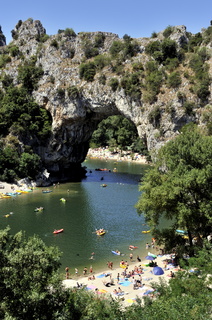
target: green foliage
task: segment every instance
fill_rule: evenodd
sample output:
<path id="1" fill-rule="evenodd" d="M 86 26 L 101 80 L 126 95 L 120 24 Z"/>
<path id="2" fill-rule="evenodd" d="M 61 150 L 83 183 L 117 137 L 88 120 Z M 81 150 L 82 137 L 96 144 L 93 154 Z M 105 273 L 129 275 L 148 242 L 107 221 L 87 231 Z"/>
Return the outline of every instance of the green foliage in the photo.
<path id="1" fill-rule="evenodd" d="M 96 67 L 96 69 L 101 70 L 107 65 L 109 64 L 110 60 L 107 56 L 103 55 L 97 55 L 96 57 L 95 55 L 94 61 L 93 61 Z"/>
<path id="2" fill-rule="evenodd" d="M 5 93 L 0 101 L 0 136 L 5 137 L 9 134 L 18 136 L 20 140 L 24 144 L 28 144 L 35 148 L 38 142 L 43 145 L 46 143 L 51 131 L 51 122 L 52 122 L 50 114 L 44 109 L 40 108 L 34 101 L 31 95 L 22 87 L 18 88 L 12 86 L 8 86 Z M 15 173 L 14 177 L 23 177 L 22 172 L 20 172 L 19 165 L 24 147 L 20 148 L 19 144 L 11 145 L 11 139 L 5 141 L 6 147 L 1 147 L 2 156 L 0 160 L 0 175 L 2 180 L 11 181 L 11 169 Z M 30 151 L 31 163 L 34 163 L 34 171 L 31 172 L 29 165 L 28 170 L 29 168 L 28 174 L 34 177 L 37 173 L 37 168 L 41 169 L 41 164 L 38 160 L 36 155 L 31 152 Z"/>
<path id="3" fill-rule="evenodd" d="M 93 62 L 89 62 L 87 63 L 82 63 L 79 68 L 79 74 L 81 79 L 83 78 L 85 80 L 89 82 L 92 82 L 94 79 L 94 77 L 96 73 L 96 68 L 94 63 Z"/>
<path id="4" fill-rule="evenodd" d="M 158 35 L 154 30 L 151 35 L 151 38 L 156 38 Z"/>
<path id="5" fill-rule="evenodd" d="M 100 48 L 104 46 L 105 37 L 104 33 L 97 33 L 99 34 L 95 35 L 94 44 L 95 47 Z"/>
<path id="6" fill-rule="evenodd" d="M 116 78 L 112 78 L 108 81 L 110 82 L 108 83 L 112 90 L 113 91 L 115 92 L 118 88 L 119 84 L 119 80 Z"/>
<path id="7" fill-rule="evenodd" d="M 22 85 L 25 89 L 27 89 L 30 94 L 32 91 L 37 89 L 37 85 L 44 72 L 41 66 L 36 66 L 36 57 L 31 57 L 31 59 L 27 61 L 18 67 L 18 80 Z"/>
<path id="8" fill-rule="evenodd" d="M 111 116 L 99 123 L 98 127 L 93 133 L 90 143 L 93 147 L 107 147 L 105 146 L 114 147 L 118 147 L 121 149 L 129 149 L 133 152 L 140 152 L 144 154 L 147 154 L 146 147 L 138 136 L 137 130 L 135 126 L 127 119 L 121 116 Z"/>
<path id="9" fill-rule="evenodd" d="M 94 47 L 92 43 L 86 43 L 86 45 L 84 45 L 84 53 L 86 58 L 89 59 L 98 55 L 99 53 L 99 52 L 98 48 Z"/>
<path id="10" fill-rule="evenodd" d="M 167 58 L 165 62 L 166 69 L 169 71 L 173 71 L 175 69 L 179 66 L 179 62 L 178 58 Z"/>
<path id="11" fill-rule="evenodd" d="M 161 111 L 159 106 L 157 106 L 149 113 L 148 118 L 149 122 L 156 128 L 159 128 L 160 127 Z"/>
<path id="12" fill-rule="evenodd" d="M 194 91 L 197 95 L 199 99 L 203 102 L 207 101 L 207 99 L 210 93 L 209 86 L 211 84 L 211 80 L 208 71 L 208 65 L 204 62 L 207 58 L 207 52 L 206 52 L 203 47 L 197 54 L 192 54 L 192 55 L 189 62 L 189 66 L 195 73 L 195 79 L 197 82 L 195 86 L 194 87 Z"/>
<path id="13" fill-rule="evenodd" d="M 132 63 L 132 65 L 133 71 L 138 72 L 139 71 L 143 71 L 144 69 L 144 67 L 142 63 L 140 62 L 136 62 Z"/>
<path id="14" fill-rule="evenodd" d="M 57 40 L 55 39 L 53 39 L 50 44 L 51 46 L 57 49 L 59 48 L 59 45 Z"/>
<path id="15" fill-rule="evenodd" d="M 145 48 L 145 52 L 150 55 L 153 55 L 156 51 L 160 51 L 161 49 L 161 42 L 158 40 L 154 40 L 156 41 L 152 41 L 148 44 L 147 45 Z"/>
<path id="16" fill-rule="evenodd" d="M 67 37 L 76 37 L 76 33 L 75 32 L 72 28 L 66 28 L 64 32 L 64 35 Z"/>
<path id="17" fill-rule="evenodd" d="M 0 56 L 0 68 L 1 68 L 5 67 L 7 63 L 11 62 L 11 57 L 9 55 L 3 54 L 1 55 Z"/>
<path id="18" fill-rule="evenodd" d="M 105 74 L 102 74 L 100 75 L 98 80 L 100 84 L 105 85 L 106 83 L 106 78 Z"/>
<path id="19" fill-rule="evenodd" d="M 200 32 L 192 36 L 189 40 L 188 46 L 188 50 L 191 52 L 194 52 L 195 48 L 196 47 L 201 45 L 201 44 L 203 40 L 202 35 Z"/>
<path id="20" fill-rule="evenodd" d="M 117 40 L 113 42 L 109 50 L 110 54 L 114 57 L 118 57 L 116 56 L 122 51 L 124 46 L 122 42 Z"/>
<path id="21" fill-rule="evenodd" d="M 5 74 L 2 80 L 2 85 L 4 89 L 7 89 L 8 87 L 13 85 L 13 78 L 9 75 Z"/>
<path id="22" fill-rule="evenodd" d="M 176 88 L 180 86 L 182 82 L 180 73 L 178 72 L 173 72 L 168 76 L 167 83 L 169 88 Z"/>
<path id="23" fill-rule="evenodd" d="M 161 85 L 162 85 L 163 75 L 162 71 L 158 70 L 157 64 L 155 62 L 151 61 L 146 64 L 146 68 L 145 87 L 147 93 L 144 97 L 144 100 L 148 101 L 146 102 L 152 103 L 156 101 L 157 95 L 159 93 Z"/>
<path id="24" fill-rule="evenodd" d="M 49 39 L 49 35 L 45 34 L 41 34 L 37 36 L 36 39 L 38 41 L 41 43 L 43 43 L 47 41 Z"/>
<path id="25" fill-rule="evenodd" d="M 21 231 L 13 236 L 11 236 L 8 228 L 0 231 L 1 260 L 0 265 L 0 271 L 1 275 L 0 282 L 0 311 L 2 319 L 58 319 L 58 312 L 62 317 L 65 304 L 65 299 L 67 295 L 62 288 L 58 276 L 55 275 L 60 265 L 60 257 L 61 255 L 56 247 L 46 247 L 42 240 L 35 236 L 27 239 Z"/>
<path id="26" fill-rule="evenodd" d="M 73 99 L 75 99 L 79 98 L 80 94 L 80 93 L 77 87 L 75 86 L 71 86 L 67 89 L 68 95 L 69 97 Z"/>
<path id="27" fill-rule="evenodd" d="M 140 91 L 141 84 L 138 73 L 134 73 L 126 75 L 121 79 L 121 86 L 124 90 L 126 95 L 132 98 L 132 100 L 139 100 L 141 96 L 141 89 Z"/>
<path id="28" fill-rule="evenodd" d="M 60 87 L 58 89 L 57 87 L 56 93 L 58 97 L 60 100 L 64 101 L 65 97 L 65 89 Z"/>
<path id="29" fill-rule="evenodd" d="M 10 55 L 13 57 L 18 56 L 20 52 L 18 46 L 9 46 L 9 49 L 8 47 Z"/>
<path id="30" fill-rule="evenodd" d="M 41 166 L 41 161 L 40 157 L 36 154 L 31 153 L 33 154 L 25 153 L 26 152 L 22 153 L 19 162 L 19 177 L 28 177 L 31 179 L 32 179 L 39 173 Z"/>
<path id="31" fill-rule="evenodd" d="M 198 242 L 197 246 L 202 247 L 204 238 L 210 233 L 210 228 L 212 220 L 211 213 L 211 178 L 212 166 L 210 160 L 212 156 L 212 137 L 203 135 L 194 125 L 190 125 L 184 127 L 180 135 L 170 141 L 163 147 L 159 150 L 155 164 L 148 172 L 140 188 L 142 194 L 136 206 L 140 214 L 144 214 L 147 222 L 157 230 L 160 217 L 164 217 L 172 222 L 174 230 L 181 229 L 188 231 L 188 244 L 184 250 L 188 250 L 190 254 L 194 254 L 192 238 L 197 236 Z M 164 242 L 168 242 L 168 238 L 165 238 Z"/>
<path id="32" fill-rule="evenodd" d="M 212 27 L 211 25 L 204 31 L 203 36 L 204 40 L 204 44 L 207 45 L 212 39 Z"/>
<path id="33" fill-rule="evenodd" d="M 163 35 L 166 39 L 167 38 L 171 35 L 174 29 L 172 25 L 171 27 L 170 25 L 164 30 Z"/>

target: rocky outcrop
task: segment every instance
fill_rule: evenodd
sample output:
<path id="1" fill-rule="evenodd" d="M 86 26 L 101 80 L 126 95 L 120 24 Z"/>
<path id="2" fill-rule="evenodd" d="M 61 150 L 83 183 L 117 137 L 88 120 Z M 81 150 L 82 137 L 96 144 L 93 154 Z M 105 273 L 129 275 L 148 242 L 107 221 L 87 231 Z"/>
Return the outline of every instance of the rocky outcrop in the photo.
<path id="1" fill-rule="evenodd" d="M 0 25 L 0 47 L 7 45 L 6 44 L 6 38 L 3 33 Z"/>
<path id="2" fill-rule="evenodd" d="M 97 71 L 92 81 L 85 81 L 80 74 L 80 65 L 89 61 L 93 61 L 92 51 L 95 47 L 99 54 L 103 56 L 107 55 L 114 41 L 125 42 L 115 34 L 98 32 L 74 34 L 73 30 L 66 30 L 56 35 L 48 37 L 45 30 L 40 22 L 30 19 L 24 22 L 20 21 L 13 31 L 13 45 L 18 47 L 21 55 L 13 57 L 3 72 L 13 77 L 13 82 L 17 85 L 17 66 L 22 63 L 21 56 L 27 59 L 33 56 L 37 56 L 37 65 L 41 66 L 44 72 L 42 79 L 38 82 L 38 88 L 33 93 L 36 102 L 50 113 L 52 120 L 52 135 L 46 147 L 39 146 L 36 151 L 41 157 L 49 173 L 57 178 L 72 177 L 74 172 L 78 171 L 87 154 L 90 139 L 99 122 L 111 115 L 122 115 L 132 121 L 137 128 L 139 136 L 145 141 L 149 150 L 156 150 L 167 141 L 175 136 L 183 125 L 192 121 L 202 124 L 201 111 L 204 107 L 191 91 L 189 82 L 185 74 L 184 65 L 181 66 L 182 83 L 177 89 L 168 87 L 163 83 L 155 101 L 151 103 L 145 100 L 142 94 L 140 99 L 133 99 L 127 95 L 123 87 L 119 86 L 117 90 L 113 90 L 110 84 L 110 80 L 115 77 L 120 82 L 122 77 L 119 72 L 114 71 L 115 66 L 109 63 L 102 68 L 96 67 Z M 136 54 L 120 62 L 121 68 L 130 73 L 134 65 L 139 63 L 144 66 L 150 58 L 145 52 L 145 47 L 149 42 L 164 39 L 162 31 L 155 39 L 140 38 L 136 40 Z M 179 49 L 188 42 L 186 27 L 180 26 L 176 28 L 169 37 L 177 42 Z M 182 101 L 177 94 L 179 91 L 185 94 L 188 101 L 195 101 L 196 105 L 192 113 L 186 114 Z M 158 124 L 156 125 L 152 115 L 157 111 L 159 110 Z M 211 94 L 204 105 L 211 103 Z M 106 82 L 100 80 L 103 74 Z M 208 63 L 211 67 L 211 57 Z M 76 94 L 71 94 L 74 88 Z M 86 57 L 86 53 L 91 55 Z"/>

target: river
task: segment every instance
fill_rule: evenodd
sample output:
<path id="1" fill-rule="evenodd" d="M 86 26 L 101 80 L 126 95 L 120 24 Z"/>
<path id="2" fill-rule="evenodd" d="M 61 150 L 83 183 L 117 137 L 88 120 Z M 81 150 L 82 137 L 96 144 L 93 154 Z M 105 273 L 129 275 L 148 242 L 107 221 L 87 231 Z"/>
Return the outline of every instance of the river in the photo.
<path id="1" fill-rule="evenodd" d="M 0 222 L 1 230 L 10 225 L 12 235 L 21 230 L 25 231 L 27 236 L 37 235 L 44 241 L 46 245 L 53 245 L 58 247 L 62 253 L 61 264 L 61 270 L 63 273 L 65 266 L 69 266 L 72 275 L 74 271 L 74 268 L 78 267 L 80 275 L 85 266 L 90 267 L 91 263 L 94 271 L 100 271 L 107 268 L 107 261 L 113 261 L 115 266 L 120 261 L 120 257 L 112 254 L 111 250 L 119 250 L 126 255 L 122 258 L 129 261 L 129 255 L 131 251 L 128 249 L 129 245 L 139 246 L 133 253 L 144 259 L 146 252 L 145 246 L 146 242 L 151 242 L 151 234 L 142 234 L 142 230 L 147 230 L 143 216 L 138 216 L 135 206 L 139 196 L 138 183 L 148 166 L 135 163 L 107 161 L 95 159 L 88 160 L 83 164 L 87 167 L 87 177 L 78 183 L 65 183 L 50 187 L 51 193 L 42 194 L 42 189 L 37 189 L 32 192 L 7 199 L 3 199 L 0 203 L 1 207 Z M 94 232 L 96 228 L 104 228 L 108 231 L 104 236 L 98 237 Z M 56 235 L 52 233 L 54 229 L 59 229 L 64 227 L 64 232 Z M 34 208 L 44 206 L 43 212 L 34 212 Z M 112 171 L 96 171 L 95 168 L 106 168 Z M 93 251 L 95 253 L 93 261 L 89 259 Z M 14 213 L 7 218 L 3 216 L 10 212 Z M 63 196 L 67 201 L 64 203 L 59 200 Z M 118 172 L 112 172 L 115 166 Z M 103 183 L 107 184 L 107 187 L 101 187 Z"/>

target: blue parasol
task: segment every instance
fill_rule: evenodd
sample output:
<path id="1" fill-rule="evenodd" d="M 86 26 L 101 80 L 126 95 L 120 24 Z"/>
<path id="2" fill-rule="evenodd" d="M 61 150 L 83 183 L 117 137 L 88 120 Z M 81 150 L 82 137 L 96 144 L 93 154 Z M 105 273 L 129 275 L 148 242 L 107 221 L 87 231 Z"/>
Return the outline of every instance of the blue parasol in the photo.
<path id="1" fill-rule="evenodd" d="M 147 260 L 149 260 L 153 261 L 155 258 L 155 257 L 148 255 L 144 258 Z"/>
<path id="2" fill-rule="evenodd" d="M 154 275 L 160 275 L 164 274 L 164 272 L 162 268 L 157 266 L 158 267 L 154 267 L 152 272 L 153 272 Z"/>

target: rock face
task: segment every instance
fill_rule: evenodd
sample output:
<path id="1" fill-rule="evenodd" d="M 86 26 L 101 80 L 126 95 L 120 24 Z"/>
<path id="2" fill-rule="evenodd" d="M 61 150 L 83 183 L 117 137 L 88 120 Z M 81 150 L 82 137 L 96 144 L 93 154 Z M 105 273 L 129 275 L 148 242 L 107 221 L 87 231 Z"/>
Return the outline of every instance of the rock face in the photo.
<path id="1" fill-rule="evenodd" d="M 0 25 L 0 47 L 3 46 L 7 45 L 6 44 L 6 40 L 5 36 L 4 36 Z"/>
<path id="2" fill-rule="evenodd" d="M 98 47 L 98 53 L 104 56 L 109 55 L 109 51 L 114 41 L 123 42 L 116 34 L 99 32 L 74 34 L 73 30 L 66 30 L 48 38 L 45 30 L 40 22 L 30 19 L 24 22 L 19 21 L 13 32 L 13 45 L 17 47 L 26 60 L 33 56 L 37 56 L 37 65 L 41 66 L 44 72 L 42 79 L 39 81 L 37 90 L 32 93 L 36 102 L 50 113 L 52 120 L 52 135 L 46 147 L 39 147 L 36 151 L 41 157 L 50 175 L 59 178 L 72 177 L 74 172 L 78 171 L 87 154 L 90 139 L 99 122 L 111 115 L 122 115 L 132 121 L 137 128 L 139 136 L 145 141 L 148 149 L 154 151 L 167 141 L 175 136 L 183 125 L 192 121 L 202 124 L 201 120 L 200 103 L 195 94 L 191 92 L 189 82 L 183 74 L 184 70 L 182 65 L 182 84 L 176 89 L 162 85 L 155 101 L 150 103 L 144 99 L 142 94 L 140 99 L 133 99 L 127 95 L 123 87 L 119 86 L 117 90 L 113 90 L 109 81 L 115 77 L 121 82 L 121 76 L 119 72 L 114 72 L 115 67 L 109 63 L 102 68 L 96 67 L 97 71 L 92 81 L 86 81 L 80 74 L 80 67 L 82 63 L 93 62 L 93 49 Z M 120 66 L 127 72 L 132 72 L 134 64 L 144 64 L 151 59 L 145 53 L 145 47 L 149 42 L 164 39 L 163 34 L 159 33 L 156 39 L 150 39 L 144 38 L 136 39 L 137 47 L 135 55 L 122 61 Z M 185 26 L 178 26 L 169 38 L 176 41 L 179 48 L 189 41 Z M 17 70 L 22 61 L 19 56 L 15 56 L 3 71 L 14 78 L 13 82 L 17 85 Z M 182 99 L 177 95 L 178 91 L 185 93 L 188 101 L 195 101 L 196 105 L 192 113 L 186 115 Z M 160 114 L 160 126 L 156 125 L 150 116 L 157 109 Z M 203 106 L 201 103 L 201 110 L 207 105 L 211 103 L 211 94 Z M 104 75 L 106 81 L 101 81 Z M 207 48 L 211 50 L 209 43 Z M 211 57 L 209 63 L 211 68 Z M 0 36 L 0 46 L 2 40 Z"/>

